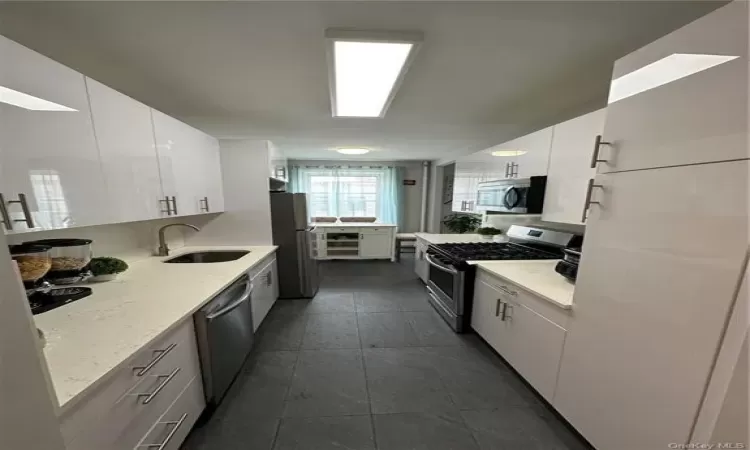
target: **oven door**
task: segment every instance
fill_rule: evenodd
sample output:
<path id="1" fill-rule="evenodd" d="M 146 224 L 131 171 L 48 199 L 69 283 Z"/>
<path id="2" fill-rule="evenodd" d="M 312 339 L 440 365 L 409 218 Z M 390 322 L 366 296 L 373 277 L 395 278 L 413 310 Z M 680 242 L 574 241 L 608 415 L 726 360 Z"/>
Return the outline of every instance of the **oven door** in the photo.
<path id="1" fill-rule="evenodd" d="M 464 311 L 464 282 L 465 272 L 457 269 L 446 259 L 428 250 L 424 258 L 429 265 L 429 269 L 427 287 L 431 303 L 434 307 L 455 331 L 459 332 L 463 331 L 462 318 Z"/>

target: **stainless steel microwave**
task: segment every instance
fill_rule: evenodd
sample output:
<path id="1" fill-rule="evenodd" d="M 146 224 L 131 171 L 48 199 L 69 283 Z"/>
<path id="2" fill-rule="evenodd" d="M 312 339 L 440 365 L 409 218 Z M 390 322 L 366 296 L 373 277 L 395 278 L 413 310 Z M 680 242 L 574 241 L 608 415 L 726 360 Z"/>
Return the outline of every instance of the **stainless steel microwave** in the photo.
<path id="1" fill-rule="evenodd" d="M 538 214 L 542 212 L 547 176 L 536 176 L 525 179 L 511 179 L 483 182 L 478 184 L 476 207 L 478 211 L 484 211 L 523 214 Z"/>

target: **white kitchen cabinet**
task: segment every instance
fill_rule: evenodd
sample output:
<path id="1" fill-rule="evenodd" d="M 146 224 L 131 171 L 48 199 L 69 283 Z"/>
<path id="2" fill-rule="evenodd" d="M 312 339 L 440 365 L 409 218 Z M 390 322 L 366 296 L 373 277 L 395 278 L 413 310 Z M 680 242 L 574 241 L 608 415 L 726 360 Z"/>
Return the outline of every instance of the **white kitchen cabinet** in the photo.
<path id="1" fill-rule="evenodd" d="M 516 139 L 513 141 L 511 147 L 520 151 L 515 161 L 515 167 L 511 172 L 512 178 L 528 178 L 532 176 L 543 176 L 548 174 L 549 158 L 553 133 L 553 127 L 549 127 Z"/>
<path id="2" fill-rule="evenodd" d="M 205 203 L 209 203 L 209 212 L 219 212 L 223 210 L 223 195 L 219 195 L 221 190 L 221 175 L 218 157 L 219 150 L 216 140 L 172 117 L 152 109 L 153 124 L 163 191 L 166 196 L 172 198 L 172 215 L 180 216 L 207 213 Z"/>
<path id="3" fill-rule="evenodd" d="M 542 218 L 545 221 L 578 224 L 584 223 L 584 213 L 585 201 L 589 180 L 595 176 L 597 170 L 591 167 L 591 162 L 596 136 L 602 133 L 606 112 L 605 108 L 553 126 L 554 130 L 551 147 L 549 167 Z"/>
<path id="4" fill-rule="evenodd" d="M 423 239 L 417 238 L 415 246 L 415 272 L 421 280 L 426 284 L 428 280 L 429 270 L 429 264 L 426 260 L 425 257 L 429 244 L 425 241 Z"/>
<path id="5" fill-rule="evenodd" d="M 677 30 L 617 61 L 614 67 L 612 79 L 617 80 L 639 70 L 648 71 L 651 64 L 676 54 L 692 54 L 698 57 L 737 56 L 737 58 L 612 103 L 607 106 L 607 117 L 602 140 L 613 144 L 601 146 L 599 158 L 607 161 L 598 163 L 598 172 L 603 173 L 741 159 L 748 158 L 748 108 L 748 2 L 734 1 L 728 5 Z M 700 66 L 700 62 L 684 63 L 680 66 L 665 67 L 662 60 L 660 73 L 684 70 L 685 65 Z M 660 79 L 659 75 L 652 72 L 651 78 Z M 620 83 L 635 83 L 623 78 Z"/>
<path id="6" fill-rule="evenodd" d="M 476 203 L 478 187 L 479 183 L 486 180 L 488 178 L 486 170 L 483 168 L 484 164 L 480 162 L 466 161 L 457 161 L 455 165 L 455 171 L 453 189 L 452 210 L 455 212 L 467 212 L 471 213 L 476 212 Z"/>
<path id="7" fill-rule="evenodd" d="M 108 202 L 112 210 L 112 219 L 119 222 L 148 220 L 166 216 L 166 206 L 163 195 L 159 170 L 159 163 L 155 146 L 150 108 L 88 77 L 86 81 L 98 146 L 102 170 L 106 181 Z"/>
<path id="8" fill-rule="evenodd" d="M 281 150 L 271 142 L 268 142 L 269 156 L 269 177 L 286 182 L 289 178 L 288 165 L 288 161 Z"/>
<path id="9" fill-rule="evenodd" d="M 0 85 L 71 109 L 65 111 L 33 110 L 0 102 L 0 193 L 4 197 L 14 230 L 28 230 L 30 223 L 23 221 L 26 217 L 18 200 L 20 194 L 25 195 L 34 229 L 52 229 L 106 223 L 112 220 L 111 210 L 101 169 L 84 76 L 60 64 L 5 38 L 0 36 L 0 59 L 3 63 L 0 72 Z"/>
<path id="10" fill-rule="evenodd" d="M 475 280 L 474 301 L 471 323 L 473 329 L 481 336 L 522 376 L 546 399 L 551 402 L 554 398 L 559 366 L 562 354 L 566 331 L 563 327 L 533 309 L 536 300 L 529 294 L 510 283 L 480 272 Z M 559 313 L 563 318 L 566 313 Z"/>
<path id="11" fill-rule="evenodd" d="M 388 259 L 392 257 L 393 253 L 393 237 L 389 229 L 383 229 L 382 232 L 360 229 L 359 254 L 360 259 Z"/>
<path id="12" fill-rule="evenodd" d="M 251 298 L 251 305 L 254 329 L 256 331 L 278 298 L 278 276 L 276 259 L 273 259 L 256 273 L 252 279 L 253 291 Z"/>
<path id="13" fill-rule="evenodd" d="M 663 449 L 673 442 L 687 442 L 696 416 L 742 272 L 747 250 L 748 210 L 748 164 L 746 160 L 597 175 L 596 182 L 604 187 L 594 190 L 595 203 L 590 211 L 574 297 L 575 319 L 568 330 L 554 407 L 597 448 L 612 450 Z"/>

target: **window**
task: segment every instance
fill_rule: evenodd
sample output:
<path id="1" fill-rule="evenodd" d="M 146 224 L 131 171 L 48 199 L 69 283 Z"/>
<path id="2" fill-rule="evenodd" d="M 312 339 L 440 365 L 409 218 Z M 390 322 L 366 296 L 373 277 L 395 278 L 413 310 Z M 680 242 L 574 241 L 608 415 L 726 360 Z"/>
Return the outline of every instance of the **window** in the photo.
<path id="1" fill-rule="evenodd" d="M 401 179 L 396 168 L 339 168 L 291 167 L 291 191 L 307 193 L 308 209 L 308 216 L 357 217 L 376 217 L 380 222 L 397 224 L 399 216 Z"/>

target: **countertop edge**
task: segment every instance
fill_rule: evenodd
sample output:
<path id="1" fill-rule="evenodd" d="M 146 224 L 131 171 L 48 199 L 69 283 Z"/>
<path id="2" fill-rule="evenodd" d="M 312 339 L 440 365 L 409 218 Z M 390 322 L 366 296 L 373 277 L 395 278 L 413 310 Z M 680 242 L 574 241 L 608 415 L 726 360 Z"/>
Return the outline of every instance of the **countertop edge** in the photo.
<path id="1" fill-rule="evenodd" d="M 568 311 L 570 311 L 574 308 L 572 304 L 566 304 L 545 295 L 532 288 L 509 277 L 497 273 L 489 268 L 482 265 L 483 261 L 469 261 L 468 264 L 476 266 L 485 272 L 493 276 L 501 278 L 513 284 L 519 288 L 535 296 L 545 300 L 561 309 Z"/>
<path id="2" fill-rule="evenodd" d="M 58 417 L 61 418 L 71 412 L 93 392 L 112 378 L 118 370 L 122 368 L 132 361 L 133 357 L 144 348 L 168 334 L 188 319 L 198 310 L 211 300 L 215 296 L 212 296 L 200 302 L 186 314 L 143 344 L 120 362 L 75 395 L 63 403 L 61 403 L 58 395 L 53 391 L 58 408 Z M 271 245 L 272 250 L 269 250 L 252 264 L 240 271 L 225 284 L 216 291 L 219 292 L 224 289 L 244 274 L 261 263 L 265 259 L 278 250 L 278 246 Z M 189 252 L 189 247 L 186 247 L 163 259 L 168 259 Z"/>

